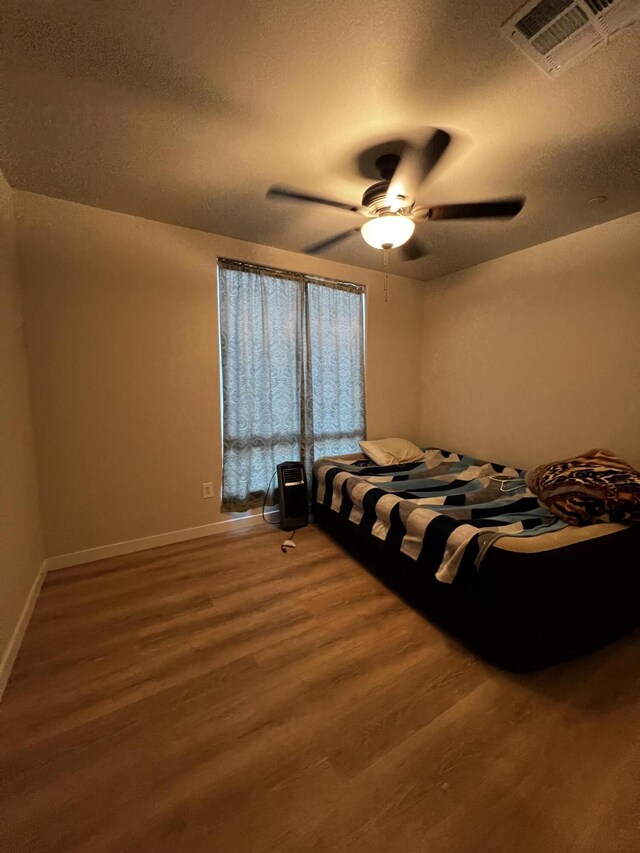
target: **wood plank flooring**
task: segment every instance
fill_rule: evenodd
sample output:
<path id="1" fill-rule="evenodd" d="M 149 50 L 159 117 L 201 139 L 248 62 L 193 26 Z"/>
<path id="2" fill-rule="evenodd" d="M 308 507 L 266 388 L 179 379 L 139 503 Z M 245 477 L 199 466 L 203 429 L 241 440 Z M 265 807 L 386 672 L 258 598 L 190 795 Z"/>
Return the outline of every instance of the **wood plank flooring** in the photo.
<path id="1" fill-rule="evenodd" d="M 273 528 L 254 528 L 51 573 L 46 580 L 0 710 L 0 851 L 20 852 L 147 853 L 467 853 L 628 853 L 640 850 L 640 636 L 637 632 L 590 656 L 534 674 L 514 676 L 490 668 L 407 607 L 313 525 L 296 533 L 297 549 L 283 555 L 279 546 L 285 534 Z"/>

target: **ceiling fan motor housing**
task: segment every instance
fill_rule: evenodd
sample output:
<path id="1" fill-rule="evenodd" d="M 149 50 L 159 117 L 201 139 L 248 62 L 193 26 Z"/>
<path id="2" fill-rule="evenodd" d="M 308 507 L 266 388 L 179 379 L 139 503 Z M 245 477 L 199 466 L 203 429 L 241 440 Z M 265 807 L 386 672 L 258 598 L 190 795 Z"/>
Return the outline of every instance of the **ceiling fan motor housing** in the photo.
<path id="1" fill-rule="evenodd" d="M 377 159 L 375 164 L 382 180 L 372 185 L 365 190 L 362 199 L 362 205 L 368 208 L 371 215 L 378 215 L 389 210 L 389 205 L 387 199 L 387 195 L 390 184 L 399 163 L 400 159 L 399 155 L 392 153 L 388 153 L 381 156 Z M 399 201 L 402 200 L 399 196 Z"/>
<path id="2" fill-rule="evenodd" d="M 362 205 L 370 209 L 373 214 L 378 213 L 388 206 L 386 202 L 388 189 L 390 184 L 388 180 L 383 180 L 372 185 L 366 189 L 362 197 Z"/>

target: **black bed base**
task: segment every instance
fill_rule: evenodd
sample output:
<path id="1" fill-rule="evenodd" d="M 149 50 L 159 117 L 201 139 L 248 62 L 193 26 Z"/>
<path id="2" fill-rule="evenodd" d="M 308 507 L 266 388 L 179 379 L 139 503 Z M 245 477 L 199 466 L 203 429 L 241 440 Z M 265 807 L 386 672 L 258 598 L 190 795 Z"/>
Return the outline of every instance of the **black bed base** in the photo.
<path id="1" fill-rule="evenodd" d="M 352 523 L 322 505 L 313 503 L 314 520 L 386 586 L 429 620 L 456 637 L 477 654 L 500 668 L 519 672 L 539 669 L 602 647 L 640 625 L 640 526 L 549 552 L 524 554 L 490 548 L 477 571 L 473 563 L 473 552 L 460 570 L 458 583 L 444 584 L 425 574 L 417 563 L 401 553 L 391 552 L 383 541 L 365 535 Z"/>

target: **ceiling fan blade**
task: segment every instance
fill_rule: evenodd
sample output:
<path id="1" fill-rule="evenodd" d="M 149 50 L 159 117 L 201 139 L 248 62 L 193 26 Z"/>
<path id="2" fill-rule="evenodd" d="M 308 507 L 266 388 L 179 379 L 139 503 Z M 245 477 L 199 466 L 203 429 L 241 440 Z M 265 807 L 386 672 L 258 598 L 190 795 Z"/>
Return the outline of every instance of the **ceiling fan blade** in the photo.
<path id="1" fill-rule="evenodd" d="M 426 144 L 421 147 L 407 145 L 402 155 L 387 192 L 387 202 L 392 207 L 406 207 L 414 202 L 420 186 L 439 161 L 451 141 L 450 135 L 445 130 L 437 129 Z M 405 199 L 406 203 L 397 204 L 399 199 Z"/>
<path id="2" fill-rule="evenodd" d="M 414 236 L 406 243 L 399 247 L 398 251 L 400 252 L 402 261 L 414 261 L 426 256 L 429 254 L 429 248 L 425 243 Z"/>
<path id="3" fill-rule="evenodd" d="M 270 187 L 266 194 L 267 198 L 277 197 L 329 206 L 357 213 L 361 210 L 360 206 L 325 198 L 302 192 L 279 185 L 275 185 Z"/>
<path id="4" fill-rule="evenodd" d="M 352 235 L 360 231 L 360 227 L 353 228 L 318 242 L 302 250 L 308 254 L 318 254 L 318 253 L 340 243 Z"/>
<path id="5" fill-rule="evenodd" d="M 428 220 L 490 218 L 512 218 L 520 212 L 524 205 L 524 199 L 510 199 L 475 203 L 442 205 L 429 208 Z"/>

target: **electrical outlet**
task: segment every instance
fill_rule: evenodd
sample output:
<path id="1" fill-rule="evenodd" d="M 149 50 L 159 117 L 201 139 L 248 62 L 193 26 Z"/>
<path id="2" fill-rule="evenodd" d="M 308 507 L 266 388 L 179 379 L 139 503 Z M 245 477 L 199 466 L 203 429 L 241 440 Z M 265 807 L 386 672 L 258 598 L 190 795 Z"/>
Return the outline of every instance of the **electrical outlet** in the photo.
<path id="1" fill-rule="evenodd" d="M 204 499 L 213 498 L 214 494 L 213 484 L 212 482 L 202 483 L 202 495 Z"/>

